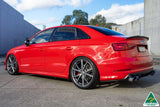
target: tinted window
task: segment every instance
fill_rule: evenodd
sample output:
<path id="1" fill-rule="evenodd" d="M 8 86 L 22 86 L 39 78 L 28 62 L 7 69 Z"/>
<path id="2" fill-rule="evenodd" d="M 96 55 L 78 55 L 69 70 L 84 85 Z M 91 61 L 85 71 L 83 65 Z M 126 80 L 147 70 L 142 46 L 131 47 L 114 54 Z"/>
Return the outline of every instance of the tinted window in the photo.
<path id="1" fill-rule="evenodd" d="M 89 26 L 88 27 L 93 29 L 106 35 L 116 35 L 125 36 L 122 34 L 117 32 L 103 27 Z"/>
<path id="2" fill-rule="evenodd" d="M 44 31 L 43 31 L 33 38 L 31 39 L 30 44 L 43 43 L 48 42 L 53 31 L 53 29 L 49 29 Z"/>
<path id="3" fill-rule="evenodd" d="M 58 41 L 71 40 L 75 40 L 75 32 L 76 32 L 75 28 L 69 27 L 60 27 L 62 28 L 57 28 L 57 29 L 52 39 L 54 41 Z"/>
<path id="4" fill-rule="evenodd" d="M 79 29 L 77 29 L 77 39 L 90 39 L 90 35 L 89 37 L 86 33 Z"/>

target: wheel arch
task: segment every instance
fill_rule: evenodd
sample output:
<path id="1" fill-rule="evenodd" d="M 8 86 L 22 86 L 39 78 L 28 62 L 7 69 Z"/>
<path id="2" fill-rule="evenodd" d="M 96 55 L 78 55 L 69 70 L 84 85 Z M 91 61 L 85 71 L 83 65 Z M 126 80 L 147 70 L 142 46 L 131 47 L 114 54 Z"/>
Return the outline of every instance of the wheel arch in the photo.
<path id="1" fill-rule="evenodd" d="M 73 57 L 72 61 L 70 61 L 69 66 L 68 72 L 69 70 L 68 78 L 71 79 L 70 74 L 71 64 L 72 66 L 73 61 L 80 57 L 85 57 L 91 60 L 95 65 L 97 69 L 99 78 L 100 78 L 98 67 L 98 65 L 96 61 L 97 60 L 95 60 L 90 56 L 83 55 L 80 55 Z"/>
<path id="2" fill-rule="evenodd" d="M 17 61 L 18 65 L 20 64 L 19 58 L 15 52 L 8 52 L 7 56 L 6 54 L 5 65 L 5 70 L 7 70 L 7 60 L 10 55 L 14 55 Z"/>

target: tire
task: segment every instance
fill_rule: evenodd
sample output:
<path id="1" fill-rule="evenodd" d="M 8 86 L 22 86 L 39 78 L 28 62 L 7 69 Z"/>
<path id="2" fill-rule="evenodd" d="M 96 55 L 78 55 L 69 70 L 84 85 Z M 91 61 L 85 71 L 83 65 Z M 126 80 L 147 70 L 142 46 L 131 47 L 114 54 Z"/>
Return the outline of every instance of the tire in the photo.
<path id="1" fill-rule="evenodd" d="M 10 75 L 15 75 L 19 74 L 19 68 L 18 63 L 16 57 L 12 54 L 10 54 L 7 59 L 7 70 Z"/>
<path id="2" fill-rule="evenodd" d="M 86 57 L 79 57 L 75 59 L 72 63 L 70 67 L 70 75 L 71 79 L 77 87 L 81 88 L 82 89 L 86 89 L 95 88 L 99 81 L 99 73 L 97 68 L 93 61 Z"/>

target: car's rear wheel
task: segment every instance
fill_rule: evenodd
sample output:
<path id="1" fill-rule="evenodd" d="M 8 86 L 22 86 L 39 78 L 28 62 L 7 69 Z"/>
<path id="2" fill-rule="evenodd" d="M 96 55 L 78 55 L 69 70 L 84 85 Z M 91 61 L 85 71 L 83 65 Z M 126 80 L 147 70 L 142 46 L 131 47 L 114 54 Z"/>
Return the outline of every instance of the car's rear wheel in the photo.
<path id="1" fill-rule="evenodd" d="M 99 76 L 98 71 L 96 66 L 93 62 L 93 61 L 88 58 L 84 57 L 79 57 L 75 59 L 72 63 L 70 68 L 70 72 L 71 78 L 75 85 L 80 88 L 84 89 L 93 88 L 96 86 L 99 81 Z"/>
<path id="2" fill-rule="evenodd" d="M 19 74 L 19 69 L 17 60 L 15 56 L 11 54 L 11 55 L 8 56 L 7 61 L 7 70 L 10 75 L 15 75 Z"/>

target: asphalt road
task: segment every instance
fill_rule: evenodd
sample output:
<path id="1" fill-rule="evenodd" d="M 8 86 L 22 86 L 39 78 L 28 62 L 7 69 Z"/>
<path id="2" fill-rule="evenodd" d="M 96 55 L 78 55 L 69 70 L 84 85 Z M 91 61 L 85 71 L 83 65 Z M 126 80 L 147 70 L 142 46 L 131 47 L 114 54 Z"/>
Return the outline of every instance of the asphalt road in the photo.
<path id="1" fill-rule="evenodd" d="M 16 76 L 12 76 L 7 73 L 4 69 L 4 65 L 0 63 L 0 107 L 143 107 L 143 104 L 150 91 L 152 91 L 156 98 L 159 103 L 160 103 L 160 65 L 155 65 L 154 68 L 156 69 L 156 73 L 154 76 L 150 76 L 142 78 L 140 81 L 133 83 L 126 81 L 117 82 L 104 84 L 99 87 L 95 89 L 87 90 L 83 90 L 78 88 L 71 82 L 66 80 L 53 78 L 54 77 L 47 77 L 25 74 L 24 74 Z"/>

